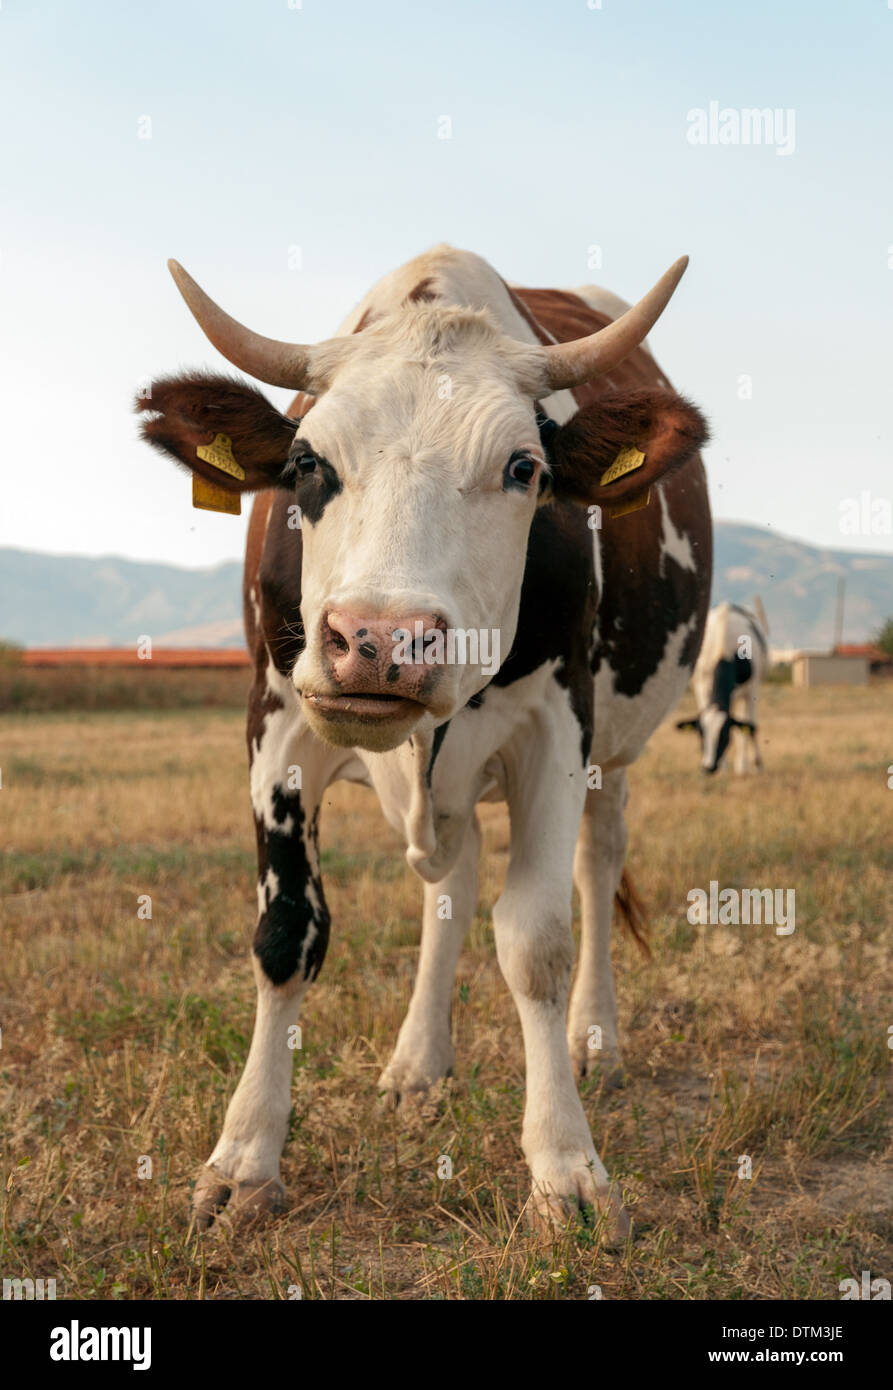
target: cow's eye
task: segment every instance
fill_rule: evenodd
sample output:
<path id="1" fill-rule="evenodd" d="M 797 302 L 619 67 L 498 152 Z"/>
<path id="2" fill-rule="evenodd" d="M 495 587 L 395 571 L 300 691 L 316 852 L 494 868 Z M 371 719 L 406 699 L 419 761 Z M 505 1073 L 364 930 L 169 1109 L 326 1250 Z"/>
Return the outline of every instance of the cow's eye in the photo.
<path id="1" fill-rule="evenodd" d="M 526 454 L 518 453 L 511 456 L 504 470 L 504 486 L 525 489 L 529 487 L 536 474 L 536 462 Z"/>
<path id="2" fill-rule="evenodd" d="M 294 461 L 294 466 L 300 476 L 305 478 L 310 476 L 316 471 L 318 462 L 317 458 L 313 455 L 308 453 L 298 456 Z"/>

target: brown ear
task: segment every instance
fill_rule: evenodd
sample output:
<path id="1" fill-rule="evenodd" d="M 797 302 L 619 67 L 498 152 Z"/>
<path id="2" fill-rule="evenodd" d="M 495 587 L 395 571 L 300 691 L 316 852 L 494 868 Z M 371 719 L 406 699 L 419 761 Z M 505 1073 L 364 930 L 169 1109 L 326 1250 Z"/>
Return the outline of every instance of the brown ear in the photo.
<path id="1" fill-rule="evenodd" d="M 607 397 L 584 406 L 555 432 L 548 444 L 555 496 L 605 505 L 638 496 L 685 463 L 710 437 L 705 419 L 695 406 L 669 389 L 640 389 Z M 617 476 L 602 482 L 609 469 Z M 644 462 L 638 463 L 634 450 L 644 455 Z"/>
<path id="2" fill-rule="evenodd" d="M 259 391 L 246 383 L 220 375 L 195 372 L 153 381 L 148 393 L 137 398 L 134 408 L 149 417 L 142 420 L 141 435 L 150 445 L 172 456 L 181 465 L 219 488 L 232 493 L 248 492 L 279 485 L 294 486 L 283 482 L 282 474 L 298 423 L 281 415 Z"/>

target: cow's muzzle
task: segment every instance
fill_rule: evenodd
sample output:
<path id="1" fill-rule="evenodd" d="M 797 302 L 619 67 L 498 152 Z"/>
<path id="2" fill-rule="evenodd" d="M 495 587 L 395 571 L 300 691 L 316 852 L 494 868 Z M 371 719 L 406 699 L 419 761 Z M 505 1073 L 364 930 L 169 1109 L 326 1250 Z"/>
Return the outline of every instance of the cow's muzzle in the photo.
<path id="1" fill-rule="evenodd" d="M 321 688 L 301 691 L 305 711 L 315 731 L 329 742 L 383 751 L 404 741 L 432 704 L 443 674 L 443 667 L 426 662 L 425 634 L 446 628 L 444 620 L 436 614 L 412 612 L 392 619 L 370 618 L 345 610 L 332 609 L 323 616 L 320 639 L 324 683 Z"/>

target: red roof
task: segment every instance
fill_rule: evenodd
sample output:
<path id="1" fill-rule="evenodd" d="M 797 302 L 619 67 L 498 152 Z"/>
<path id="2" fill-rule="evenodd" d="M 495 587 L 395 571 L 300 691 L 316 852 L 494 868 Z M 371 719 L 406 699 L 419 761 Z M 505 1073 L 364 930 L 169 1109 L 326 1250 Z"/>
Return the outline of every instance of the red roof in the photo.
<path id="1" fill-rule="evenodd" d="M 33 648 L 22 653 L 21 662 L 26 667 L 81 667 L 100 666 L 104 667 L 229 668 L 245 667 L 249 665 L 248 653 L 244 649 L 182 648 L 153 648 L 151 658 L 140 658 L 135 648 Z"/>
<path id="2" fill-rule="evenodd" d="M 891 659 L 882 650 L 873 644 L 867 643 L 865 644 L 840 644 L 834 648 L 834 654 L 842 657 L 865 658 L 871 661 L 887 661 Z"/>

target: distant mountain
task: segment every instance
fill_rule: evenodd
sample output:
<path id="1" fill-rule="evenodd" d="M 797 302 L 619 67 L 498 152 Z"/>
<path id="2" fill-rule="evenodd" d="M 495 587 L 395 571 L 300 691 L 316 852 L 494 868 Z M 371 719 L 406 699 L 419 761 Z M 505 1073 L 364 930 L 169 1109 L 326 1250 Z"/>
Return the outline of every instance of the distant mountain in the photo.
<path id="1" fill-rule="evenodd" d="M 58 556 L 0 547 L 0 638 L 34 646 L 133 646 L 141 635 L 150 635 L 157 646 L 240 646 L 243 641 L 241 611 L 241 563 L 234 560 L 206 570 L 190 570 L 167 564 L 133 561 L 115 557 Z M 844 641 L 866 641 L 893 611 L 893 555 L 819 548 L 754 526 L 720 521 L 715 526 L 715 569 L 713 603 L 725 598 L 747 604 L 756 592 L 762 596 L 770 622 L 772 646 L 827 647 L 833 642 L 838 578 L 845 577 Z"/>
<path id="2" fill-rule="evenodd" d="M 135 561 L 110 556 L 97 558 L 45 554 L 0 547 L 0 638 L 35 646 L 134 646 L 141 635 L 150 635 L 157 646 L 237 646 L 243 644 L 241 612 L 241 563 L 234 560 L 206 570 L 190 570 L 167 564 Z"/>
<path id="3" fill-rule="evenodd" d="M 843 642 L 862 642 L 874 635 L 884 620 L 893 615 L 893 554 L 821 548 L 754 526 L 718 520 L 715 524 L 715 545 L 713 603 L 726 599 L 747 604 L 757 592 L 762 596 L 770 627 L 771 646 L 828 649 L 834 642 L 838 579 L 845 578 Z"/>

